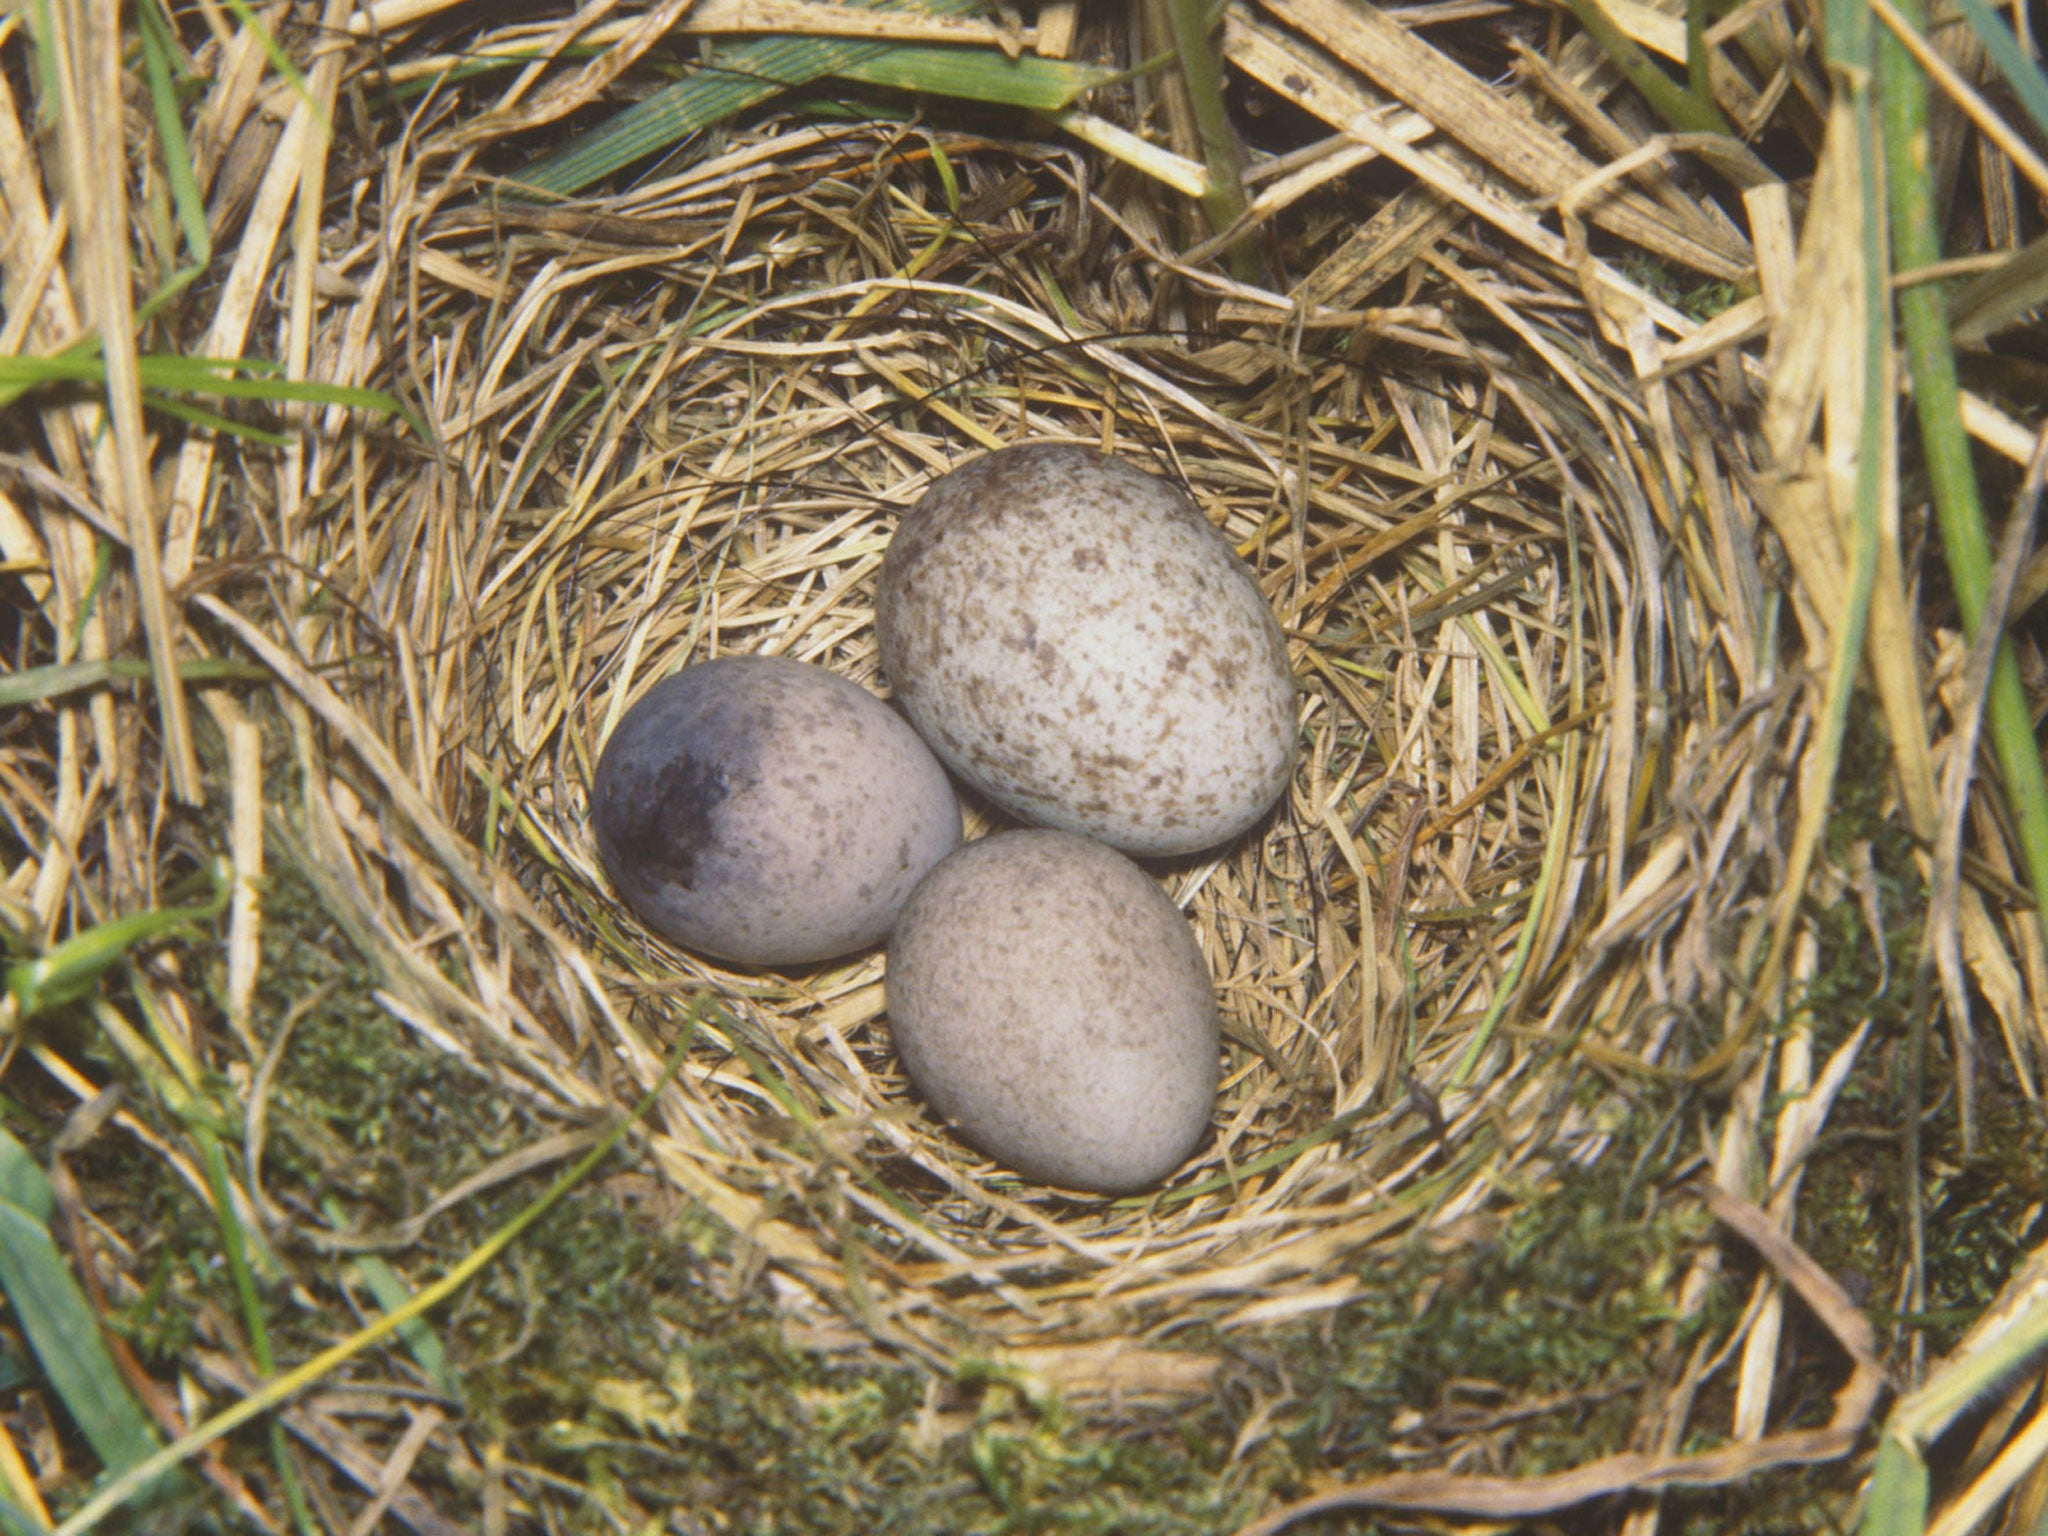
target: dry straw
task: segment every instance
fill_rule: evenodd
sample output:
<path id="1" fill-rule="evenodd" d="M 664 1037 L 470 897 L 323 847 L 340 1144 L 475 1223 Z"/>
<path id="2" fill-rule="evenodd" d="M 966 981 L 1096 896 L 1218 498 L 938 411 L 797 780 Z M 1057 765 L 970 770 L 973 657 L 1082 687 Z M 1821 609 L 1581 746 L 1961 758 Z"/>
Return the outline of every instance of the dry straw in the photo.
<path id="1" fill-rule="evenodd" d="M 127 308 L 179 265 L 158 181 L 84 165 L 116 47 L 111 6 L 62 10 L 64 113 L 40 133 L 22 89 L 20 17 L 0 21 L 5 352 L 47 358 L 102 323 L 110 412 L 48 392 L 16 405 L 0 449 L 0 541 L 26 594 L 19 667 L 147 656 L 157 687 L 54 692 L 10 720 L 1 768 L 9 923 L 34 948 L 158 905 L 202 793 L 218 798 L 235 876 L 219 1000 L 162 975 L 178 1037 L 255 1113 L 290 1031 L 249 1011 L 266 939 L 263 870 L 288 859 L 381 972 L 381 1002 L 429 1049 L 472 1061 L 497 1092 L 581 1121 L 631 1107 L 693 1016 L 694 1043 L 644 1125 L 644 1156 L 776 1286 L 795 1331 L 937 1366 L 1005 1356 L 1085 1402 L 1199 1395 L 1231 1342 L 1356 1300 L 1378 1254 L 1421 1238 L 1452 1246 L 1605 1152 L 1647 1086 L 1696 1085 L 1683 1128 L 1724 1220 L 1765 1254 L 1746 1309 L 1645 1413 L 1637 1460 L 1571 1496 L 1737 1475 L 1852 1448 L 1876 1390 L 1867 1323 L 1796 1248 L 1801 1169 L 1877 1045 L 1868 1026 L 1798 1007 L 1843 926 L 1884 943 L 1868 844 L 1828 848 L 1846 635 L 1889 728 L 1838 773 L 1875 780 L 1935 891 L 1952 1016 L 1927 1103 L 1990 1075 L 2031 1103 L 2043 1071 L 2042 944 L 1997 807 L 1967 775 L 1987 673 L 1917 600 L 1889 408 L 1897 361 L 1846 320 L 1873 304 L 1859 242 L 1871 174 L 1797 6 L 1755 3 L 1713 28 L 1712 90 L 1730 120 L 1803 140 L 1818 171 L 1796 188 L 1735 140 L 1652 132 L 1589 37 L 1515 51 L 1516 83 L 1485 80 L 1415 24 L 1339 0 L 1271 0 L 1224 17 L 1222 52 L 1298 135 L 1248 176 L 1252 269 L 1217 264 L 1179 196 L 1057 131 L 773 110 L 729 126 L 600 200 L 520 203 L 496 177 L 545 149 L 689 7 L 497 27 L 423 6 L 332 3 L 279 31 L 297 74 L 282 76 L 246 17 L 212 9 L 191 157 L 221 254 L 179 303 L 194 355 L 274 357 L 289 377 L 392 391 L 425 426 L 297 404 L 275 450 L 142 415 Z M 1217 977 L 1229 1049 L 1213 1141 L 1156 1196 L 1093 1201 L 1022 1183 L 952 1140 L 914 1102 L 890 1053 L 877 956 L 793 977 L 724 972 L 651 940 L 611 898 L 586 825 L 588 781 L 605 734 L 644 686 L 690 660 L 734 652 L 795 656 L 879 688 L 870 602 L 890 529 L 931 478 L 986 448 L 1030 438 L 1095 444 L 1182 483 L 1249 562 L 1285 629 L 1300 690 L 1301 767 L 1271 822 L 1236 848 L 1161 870 Z M 1772 1269 L 1822 1312 L 1854 1368 L 1825 1445 L 1779 1426 L 1784 1292 Z M 0 1068 L 90 1100 L 101 1077 L 18 1018 L 0 1039 Z M 1612 2 L 1599 10 L 1630 45 L 1683 60 L 1683 24 L 1659 8 Z M 1991 455 L 2024 461 L 2037 425 L 1971 397 L 1963 414 Z M 1141 82 L 1101 94 L 1071 125 L 1092 145 L 1117 141 Z M 1500 1517 L 1557 1504 L 1458 1486 L 1413 1504 Z M 261 686 L 184 687 L 173 676 L 208 655 L 257 663 Z M 115 1127 L 202 1188 L 188 1154 L 124 1108 Z M 1710 1243 L 1671 1288 L 1675 1313 L 1697 1307 L 1721 1261 Z M 1919 1306 L 1912 1269 L 1872 1279 L 1883 1308 Z M 1672 1459 L 1699 1435 L 1736 1447 L 1709 1468 Z M 451 84 L 462 61 L 518 55 L 523 65 Z M 1048 41 L 1070 18 L 1054 6 L 1010 47 Z M 2042 1489 L 2035 1451 L 1997 1486 Z M 202 787 L 192 738 L 224 742 Z M 235 1200 L 263 1200 L 254 1165 L 238 1168 Z"/>

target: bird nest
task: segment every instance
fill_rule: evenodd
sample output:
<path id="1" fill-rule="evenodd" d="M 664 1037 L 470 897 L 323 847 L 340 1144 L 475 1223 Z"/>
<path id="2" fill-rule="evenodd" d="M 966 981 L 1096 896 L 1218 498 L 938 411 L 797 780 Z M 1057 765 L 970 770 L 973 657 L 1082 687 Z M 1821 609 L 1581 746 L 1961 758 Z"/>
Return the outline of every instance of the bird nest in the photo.
<path id="1" fill-rule="evenodd" d="M 453 828 L 498 818 L 504 842 L 526 845 L 521 894 L 537 909 L 529 943 L 574 958 L 530 972 L 510 992 L 522 1006 L 476 1023 L 546 1055 L 544 1093 L 576 1080 L 599 1102 L 630 1103 L 680 1035 L 692 1036 L 651 1128 L 654 1155 L 685 1188 L 761 1246 L 797 1297 L 844 1310 L 854 1284 L 864 1326 L 945 1354 L 1272 1315 L 1276 1298 L 1416 1221 L 1466 1211 L 1535 1146 L 1592 1155 L 1605 1132 L 1600 1105 L 1543 1069 L 1598 1007 L 1600 1043 L 1646 1069 L 1665 1058 L 1701 977 L 1594 982 L 1597 927 L 1645 810 L 1607 787 L 1642 782 L 1636 721 L 1673 694 L 1665 596 L 1640 441 L 1466 305 L 1455 257 L 1418 270 L 1404 313 L 1350 355 L 1256 318 L 1193 344 L 1169 305 L 1212 307 L 1231 296 L 1179 281 L 1155 231 L 1076 175 L 1063 153 L 870 127 L 795 132 L 778 123 L 691 172 L 607 208 L 600 246 L 640 225 L 696 231 L 684 252 L 612 243 L 601 257 L 583 230 L 493 237 L 498 309 L 444 365 L 455 394 L 437 408 L 459 431 L 412 518 L 388 510 L 372 517 L 379 586 L 410 603 L 409 566 L 472 520 L 474 608 L 412 639 L 463 723 L 471 809 Z M 721 970 L 653 941 L 619 908 L 593 856 L 587 788 L 599 746 L 636 693 L 677 666 L 740 652 L 801 658 L 883 691 L 872 624 L 875 569 L 904 508 L 939 474 L 983 450 L 1024 440 L 1090 444 L 1185 486 L 1251 565 L 1287 636 L 1300 689 L 1300 762 L 1285 803 L 1250 836 L 1216 855 L 1158 866 L 1217 978 L 1228 1046 L 1214 1137 L 1166 1188 L 1141 1198 L 1092 1200 L 1022 1182 L 945 1131 L 907 1089 L 890 1047 L 879 953 L 789 976 Z M 618 382 L 567 421 L 560 404 L 590 375 Z M 941 204 L 934 151 L 962 178 L 958 219 Z M 1725 913 L 1696 902 L 1700 953 Z"/>
<path id="2" fill-rule="evenodd" d="M 1689 1180 L 1835 1330 L 1851 1372 L 1827 1440 L 1780 1447 L 1791 1461 L 1846 1451 L 1877 1380 L 1851 1300 L 1792 1249 L 1800 1177 L 1845 1086 L 1872 1081 L 1870 1018 L 1906 1019 L 1910 980 L 1843 957 L 1894 950 L 1924 879 L 1945 894 L 1954 976 L 1983 1017 L 1932 1037 L 1958 1112 L 2020 1115 L 2038 1080 L 2040 937 L 1990 813 L 1969 824 L 1970 879 L 1941 884 L 1939 764 L 1975 745 L 1969 635 L 1913 624 L 1894 525 L 1867 606 L 1876 707 L 1837 711 L 1828 692 L 1854 578 L 1842 334 L 1788 295 L 1849 281 L 1855 254 L 1831 233 L 1851 172 L 1808 113 L 1820 170 L 1800 197 L 1745 160 L 1746 199 L 1690 195 L 1661 143 L 1527 205 L 1389 112 L 1253 167 L 1264 225 L 1239 276 L 1188 236 L 1179 205 L 1129 167 L 1051 136 L 826 114 L 756 115 L 629 190 L 581 203 L 515 201 L 493 173 L 518 167 L 440 94 L 378 152 L 330 163 L 318 253 L 237 260 L 208 335 L 280 334 L 280 355 L 306 377 L 393 389 L 410 416 L 376 425 L 304 405 L 283 448 L 189 431 L 155 445 L 162 562 L 88 600 L 91 527 L 121 538 L 80 425 L 51 407 L 50 470 L 9 461 L 55 607 L 22 623 L 24 654 L 67 664 L 163 633 L 261 673 L 212 672 L 199 716 L 147 695 L 54 693 L 32 726 L 10 725 L 15 927 L 51 937 L 169 889 L 151 849 L 195 850 L 163 807 L 205 785 L 233 810 L 227 848 L 243 878 L 223 929 L 216 1029 L 194 1046 L 250 1105 L 290 1044 L 253 1013 L 269 916 L 254 876 L 285 868 L 375 968 L 379 1006 L 485 1089 L 570 1128 L 519 1169 L 565 1157 L 631 1110 L 642 1163 L 720 1226 L 734 1276 L 771 1288 L 794 1336 L 941 1368 L 998 1359 L 1084 1399 L 1183 1401 L 1209 1391 L 1219 1362 L 1274 1327 L 1342 1316 L 1400 1256 L 1482 1248 L 1571 1177 L 1607 1165 L 1619 1212 L 1683 1203 Z M 879 952 L 789 974 L 721 969 L 650 936 L 616 900 L 594 855 L 588 789 L 604 738 L 644 687 L 693 660 L 742 653 L 812 661 L 881 693 L 872 611 L 877 569 L 897 520 L 935 477 L 992 447 L 1045 439 L 1098 446 L 1180 484 L 1247 562 L 1283 628 L 1298 689 L 1300 756 L 1284 801 L 1236 845 L 1152 869 L 1191 922 L 1218 988 L 1226 1056 L 1213 1136 L 1156 1192 L 1102 1199 L 1035 1185 L 976 1155 L 922 1107 L 891 1052 Z M 1676 1445 L 1703 1375 L 1742 1358 L 1717 1434 L 1756 1444 L 1774 1419 L 1775 1282 L 1740 1270 L 1749 1310 L 1697 1321 L 1724 1254 L 1701 1228 L 1667 1285 L 1670 1314 L 1710 1331 L 1655 1421 Z M 1300 109 L 1365 79 L 1249 12 L 1227 36 L 1242 71 L 1285 44 Z M 286 153 L 315 137 L 284 94 L 221 115 Z M 1615 127 L 1591 94 L 1524 49 L 1526 69 L 1596 141 Z M 275 236 L 290 204 L 252 174 L 232 215 Z M 572 73 L 547 109 L 500 103 L 498 130 L 544 123 L 597 88 Z M 35 1047 L 67 1093 L 94 1087 L 60 1040 Z M 2026 437 L 1980 401 L 1981 436 L 2010 459 Z M 430 78 L 448 52 L 426 41 L 390 82 Z M 1898 1249 L 1869 1280 L 1903 1308 Z M 1459 134 L 1465 145 L 1519 132 L 1520 116 Z M 970 805 L 970 836 L 1004 822 Z"/>

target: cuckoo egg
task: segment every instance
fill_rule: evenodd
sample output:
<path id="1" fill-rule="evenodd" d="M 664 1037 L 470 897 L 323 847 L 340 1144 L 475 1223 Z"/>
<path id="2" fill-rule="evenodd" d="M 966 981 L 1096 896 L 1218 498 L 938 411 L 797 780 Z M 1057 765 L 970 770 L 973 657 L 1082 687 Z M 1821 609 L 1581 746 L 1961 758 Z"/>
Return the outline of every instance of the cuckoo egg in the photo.
<path id="1" fill-rule="evenodd" d="M 904 1069 L 934 1110 L 967 1142 L 1032 1179 L 1076 1189 L 1119 1194 L 1158 1184 L 1185 1161 L 1208 1132 L 1219 1076 L 1219 1034 L 1212 984 L 1187 920 L 1146 873 L 1124 856 L 1094 841 L 1063 831 L 1028 829 L 997 834 L 963 846 L 936 866 L 910 897 L 890 941 L 884 990 L 892 1037 Z"/>
<path id="2" fill-rule="evenodd" d="M 1184 493 L 1168 482 L 1086 447 L 1041 442 L 998 450 L 940 477 L 903 517 L 888 548 L 879 579 L 875 618 L 883 667 L 903 711 L 957 775 L 1026 821 L 1087 834 L 1130 853 L 1171 856 L 1213 847 L 1252 827 L 1282 792 L 1291 774 L 1295 742 L 1294 700 L 1283 634 L 1247 568 Z"/>
<path id="3" fill-rule="evenodd" d="M 629 709 L 604 745 L 592 788 L 592 821 L 599 852 L 617 891 L 648 926 L 687 949 L 744 965 L 795 966 L 848 954 L 882 941 L 916 884 L 961 838 L 960 805 L 942 767 L 907 723 L 863 687 L 822 668 L 780 658 L 728 657 L 689 666 L 655 685 Z"/>

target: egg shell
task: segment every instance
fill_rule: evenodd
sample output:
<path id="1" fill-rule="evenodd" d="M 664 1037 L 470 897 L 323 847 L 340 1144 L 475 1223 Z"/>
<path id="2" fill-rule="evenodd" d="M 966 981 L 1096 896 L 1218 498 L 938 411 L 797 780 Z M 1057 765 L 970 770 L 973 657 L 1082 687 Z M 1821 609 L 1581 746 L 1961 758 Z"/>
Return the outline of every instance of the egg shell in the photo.
<path id="1" fill-rule="evenodd" d="M 960 841 L 960 805 L 945 772 L 911 727 L 876 696 L 823 668 L 780 658 L 728 657 L 689 666 L 654 686 L 627 711 L 603 748 L 592 788 L 592 822 L 600 855 L 617 891 L 649 927 L 687 949 L 747 965 L 796 966 L 845 955 L 881 942 L 918 880 Z"/>
<path id="2" fill-rule="evenodd" d="M 1283 634 L 1246 566 L 1179 488 L 1121 461 L 1078 445 L 1030 444 L 999 450 L 938 478 L 897 526 L 879 576 L 876 618 L 882 665 L 901 708 L 954 773 L 1027 822 L 1082 832 L 1133 854 L 1186 854 L 1215 846 L 1251 828 L 1285 789 L 1295 757 L 1295 703 Z"/>
<path id="3" fill-rule="evenodd" d="M 889 945 L 885 989 L 891 1032 L 904 1069 L 931 1106 L 970 1144 L 1034 1180 L 1081 1190 L 1123 1194 L 1157 1184 L 1184 1162 L 1208 1133 L 1219 1076 L 1219 1035 L 1212 983 L 1188 923 L 1149 875 L 1119 853 L 1073 833 L 1032 829 L 998 834 L 960 847 L 932 870 L 907 903 Z"/>

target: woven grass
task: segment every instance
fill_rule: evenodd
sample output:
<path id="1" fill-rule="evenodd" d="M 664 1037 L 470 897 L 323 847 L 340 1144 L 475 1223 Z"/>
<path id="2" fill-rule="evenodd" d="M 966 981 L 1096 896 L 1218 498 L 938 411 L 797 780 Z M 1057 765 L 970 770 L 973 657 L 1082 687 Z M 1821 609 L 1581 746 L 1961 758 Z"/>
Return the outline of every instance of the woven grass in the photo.
<path id="1" fill-rule="evenodd" d="M 406 11 L 352 29 L 346 3 L 273 20 L 304 84 L 283 81 L 251 31 L 214 12 L 192 154 L 218 252 L 202 279 L 132 330 L 143 349 L 274 358 L 294 377 L 390 391 L 425 427 L 332 406 L 273 410 L 276 448 L 150 415 L 109 342 L 110 412 L 49 389 L 12 408 L 0 449 L 0 534 L 23 593 L 10 664 L 35 686 L 1 746 L 9 927 L 36 953 L 116 916 L 165 909 L 213 852 L 233 861 L 233 907 L 95 987 L 97 1013 L 14 1019 L 0 1042 L 0 1086 L 34 1126 L 127 1081 L 81 1199 L 118 1303 L 148 1287 L 134 1184 L 207 1185 L 169 1093 L 185 1076 L 238 1128 L 234 1196 L 284 1266 L 350 1326 L 316 1275 L 335 1213 L 264 1194 L 262 1115 L 306 1009 L 277 956 L 346 939 L 413 1044 L 536 1129 L 529 1152 L 391 1200 L 373 1236 L 398 1266 L 433 1220 L 494 1183 L 568 1160 L 682 1062 L 629 1144 L 655 1187 L 708 1218 L 725 1285 L 772 1297 L 791 1339 L 953 1381 L 991 1360 L 1102 1416 L 1214 1401 L 1236 1361 L 1347 1317 L 1419 1256 L 1482 1253 L 1588 1169 L 1608 1170 L 1619 1224 L 1691 1212 L 1672 1265 L 1647 1280 L 1671 1326 L 1648 1346 L 1630 1430 L 1570 1469 L 1518 1456 L 1511 1411 L 1477 1441 L 1427 1435 L 1387 1481 L 1326 1500 L 1510 1518 L 1612 1492 L 1731 1481 L 1788 1461 L 1834 1465 L 1824 1506 L 1848 1518 L 1880 1379 L 1911 1386 L 1931 1364 L 1916 1316 L 1937 1303 L 1995 1323 L 2027 1298 L 1989 1299 L 2042 1234 L 2023 1148 L 2040 1149 L 2043 941 L 1998 793 L 1969 779 L 1986 682 L 1923 554 L 1912 448 L 1863 434 L 1856 163 L 1802 11 L 1750 6 L 1713 32 L 1717 108 L 1774 149 L 1659 136 L 1585 33 L 1531 42 L 1487 6 L 1424 31 L 1324 0 L 1276 0 L 1226 17 L 1222 50 L 1290 141 L 1253 159 L 1251 268 L 1231 265 L 1177 194 L 1041 123 L 940 109 L 916 119 L 830 92 L 756 111 L 606 196 L 546 207 L 507 198 L 500 179 L 568 137 L 667 23 L 583 13 L 539 27 Z M 1250 564 L 1284 628 L 1300 692 L 1301 762 L 1284 804 L 1241 846 L 1155 870 L 1190 918 L 1217 982 L 1228 1051 L 1212 1140 L 1162 1191 L 1114 1201 L 1037 1187 L 976 1156 L 923 1111 L 890 1052 L 879 954 L 793 975 L 724 971 L 653 940 L 609 893 L 587 826 L 587 785 L 605 734 L 646 684 L 695 659 L 741 652 L 816 661 L 877 690 L 873 579 L 895 521 L 932 478 L 984 449 L 1034 438 L 1098 445 L 1181 483 Z M 0 149 L 8 351 L 47 357 L 182 265 L 155 161 L 81 181 L 82 121 L 35 139 L 20 24 L 7 21 Z M 1901 1154 L 1857 1296 L 1841 1152 L 1863 1132 Z M 2039 410 L 1969 397 L 1987 485 L 2012 490 Z M 269 1372 L 213 1322 L 172 1368 L 231 1394 Z M 382 1497 L 413 1530 L 470 1518 L 405 1463 Z M 1965 1496 L 2035 1408 L 2024 1378 L 1960 1462 Z M 371 1457 L 480 1458 L 462 1423 L 437 1420 Z M 35 668 L 148 657 L 155 681 L 55 685 Z M 1991 1502 L 2018 1531 L 2048 1485 L 2029 1449 Z M 1983 1251 L 1970 1299 L 1929 1293 L 1927 1252 Z M 1265 1475 L 1251 1510 L 1390 1462 Z M 1131 126 L 1172 120 L 1143 78 L 1089 104 Z M 1292 1384 L 1230 1419 L 1243 1455 L 1303 1392 Z M 1982 184 L 2027 207 L 2005 152 L 1977 139 Z M 1622 30 L 1668 53 L 1673 16 L 1617 5 Z M 138 1018 L 154 1043 L 109 1047 L 87 1019 Z M 451 82 L 454 64 L 519 48 L 532 62 Z M 1954 1169 L 1990 1183 L 1982 1205 L 1941 1202 Z M 1877 516 L 1867 584 L 1855 565 L 1859 506 Z M 218 683 L 194 658 L 252 663 L 261 680 Z M 1830 691 L 1846 633 L 1864 691 Z M 32 1467 L 61 1506 L 79 1485 L 46 1459 Z M 1809 1214 L 1800 1181 L 1811 1160 L 1835 1205 Z M 514 1478 L 515 1529 L 551 1494 Z M 82 61 L 113 46 L 76 16 Z M 2038 208 L 1979 240 L 2014 246 Z"/>

